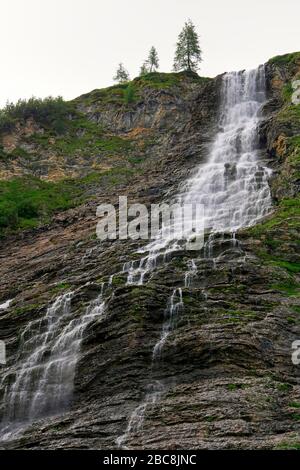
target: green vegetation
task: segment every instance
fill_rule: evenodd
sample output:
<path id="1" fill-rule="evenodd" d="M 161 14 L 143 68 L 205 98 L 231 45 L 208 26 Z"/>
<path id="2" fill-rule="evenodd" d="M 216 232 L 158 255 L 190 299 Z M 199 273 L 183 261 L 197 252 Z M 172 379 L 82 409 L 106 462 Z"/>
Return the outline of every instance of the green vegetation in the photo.
<path id="1" fill-rule="evenodd" d="M 119 63 L 116 73 L 116 74 L 113 79 L 115 81 L 119 83 L 125 83 L 129 81 L 130 80 L 128 71 L 127 71 L 122 63 Z"/>
<path id="2" fill-rule="evenodd" d="M 89 105 L 90 104 L 98 103 L 107 104 L 124 104 L 124 90 L 127 88 L 128 84 L 119 84 L 117 85 L 101 89 L 96 89 L 89 93 L 85 94 L 74 100 L 74 103 L 78 102 L 82 102 Z"/>
<path id="3" fill-rule="evenodd" d="M 292 273 L 299 273 L 300 271 L 300 263 L 294 263 L 286 261 L 273 259 L 270 257 L 272 265 L 277 266 L 284 268 L 288 271 Z"/>
<path id="4" fill-rule="evenodd" d="M 7 230 L 12 230 L 32 228 L 46 222 L 52 214 L 78 205 L 86 200 L 91 198 L 89 195 L 91 187 L 104 186 L 110 186 L 127 182 L 130 177 L 134 174 L 134 170 L 120 168 L 116 168 L 102 173 L 93 173 L 79 179 L 69 179 L 58 182 L 47 182 L 31 176 L 21 178 L 17 178 L 7 181 L 0 181 L 0 235 L 4 235 Z"/>
<path id="5" fill-rule="evenodd" d="M 96 104 L 98 107 L 110 105 L 112 104 L 122 106 L 133 102 L 137 102 L 141 95 L 140 91 L 144 88 L 161 89 L 170 89 L 175 86 L 180 86 L 188 77 L 188 79 L 199 83 L 208 81 L 211 79 L 204 77 L 199 77 L 196 73 L 184 71 L 176 73 L 148 72 L 145 69 L 141 75 L 130 82 L 123 83 L 107 88 L 95 90 L 76 99 L 73 103 L 82 102 L 88 105 Z"/>
<path id="6" fill-rule="evenodd" d="M 58 292 L 70 289 L 71 288 L 71 284 L 63 282 L 62 282 L 58 284 L 51 289 L 51 291 L 55 293 Z"/>
<path id="7" fill-rule="evenodd" d="M 293 408 L 300 408 L 300 403 L 298 402 L 292 402 L 288 404 L 290 405 L 289 406 Z"/>
<path id="8" fill-rule="evenodd" d="M 129 104 L 135 101 L 135 89 L 133 83 L 129 83 L 127 87 L 124 90 L 124 100 L 126 104 Z"/>
<path id="9" fill-rule="evenodd" d="M 0 230 L 7 228 L 27 228 L 34 227 L 37 223 L 38 219 L 47 217 L 55 211 L 69 208 L 76 204 L 76 199 L 80 195 L 67 183 L 56 183 L 46 182 L 34 177 L 27 177 L 25 178 L 19 178 L 0 182 Z"/>
<path id="10" fill-rule="evenodd" d="M 137 87 L 141 88 L 148 87 L 155 89 L 164 89 L 173 87 L 180 84 L 181 80 L 187 74 L 183 73 L 170 73 L 152 72 L 137 78 L 134 81 Z"/>
<path id="11" fill-rule="evenodd" d="M 29 304 L 24 306 L 15 308 L 13 311 L 13 315 L 18 316 L 29 313 L 35 310 L 38 310 L 43 305 L 39 304 Z"/>
<path id="12" fill-rule="evenodd" d="M 277 450 L 300 450 L 300 441 L 290 441 L 288 442 L 283 442 L 274 448 Z"/>
<path id="13" fill-rule="evenodd" d="M 148 71 L 151 73 L 151 72 L 155 72 L 159 67 L 159 61 L 158 54 L 154 46 L 152 46 L 149 52 L 148 58 L 147 60 L 144 64 L 144 66 L 146 66 Z"/>
<path id="14" fill-rule="evenodd" d="M 292 389 L 292 385 L 291 385 L 288 383 L 278 383 L 277 386 L 277 388 L 279 391 L 286 392 L 290 391 Z"/>
<path id="15" fill-rule="evenodd" d="M 291 415 L 291 418 L 297 421 L 299 421 L 300 419 L 300 414 L 294 413 Z"/>
<path id="16" fill-rule="evenodd" d="M 295 53 L 291 53 L 283 55 L 279 55 L 274 57 L 269 60 L 269 63 L 277 65 L 283 65 L 293 63 L 300 59 L 300 52 L 293 52 Z"/>
<path id="17" fill-rule="evenodd" d="M 9 132 L 13 130 L 17 122 L 25 122 L 27 119 L 32 118 L 41 125 L 46 128 L 50 128 L 58 134 L 62 134 L 66 131 L 68 116 L 74 111 L 71 104 L 65 101 L 60 97 L 54 98 L 50 97 L 43 99 L 33 97 L 28 100 L 19 100 L 16 104 L 8 103 L 4 109 L 0 110 L 0 133 Z"/>
<path id="18" fill-rule="evenodd" d="M 294 91 L 292 86 L 291 82 L 289 82 L 283 86 L 282 90 L 282 94 L 284 101 L 290 103 L 291 99 L 291 97 Z"/>
<path id="19" fill-rule="evenodd" d="M 269 235 L 269 230 L 283 228 L 285 229 L 300 228 L 300 197 L 297 198 L 286 198 L 281 200 L 274 214 L 267 219 L 263 222 L 249 229 L 248 232 L 254 236 L 265 236 Z"/>
<path id="20" fill-rule="evenodd" d="M 229 383 L 231 384 L 227 384 L 227 389 L 231 391 L 233 391 L 246 388 L 246 384 L 237 384 Z"/>
<path id="21" fill-rule="evenodd" d="M 185 24 L 178 38 L 175 55 L 174 62 L 174 71 L 185 70 L 192 71 L 196 72 L 202 59 L 202 52 L 199 45 L 199 38 L 194 25 L 190 19 Z"/>
<path id="22" fill-rule="evenodd" d="M 296 126 L 298 127 L 300 123 L 300 105 L 292 104 L 288 106 L 283 107 L 277 115 L 276 119 L 280 122 L 285 122 L 289 124 L 290 125 Z M 286 88 L 285 89 L 285 96 L 287 96 L 289 92 L 288 92 Z"/>
<path id="23" fill-rule="evenodd" d="M 296 282 L 292 277 L 290 280 L 291 281 L 281 282 L 277 284 L 272 284 L 270 287 L 283 293 L 288 296 L 300 296 L 300 284 Z"/>

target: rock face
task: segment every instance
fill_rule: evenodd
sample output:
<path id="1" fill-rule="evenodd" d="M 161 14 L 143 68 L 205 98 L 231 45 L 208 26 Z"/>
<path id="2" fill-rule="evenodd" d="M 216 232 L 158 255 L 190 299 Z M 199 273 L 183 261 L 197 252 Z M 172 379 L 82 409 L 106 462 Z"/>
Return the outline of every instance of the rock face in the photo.
<path id="1" fill-rule="evenodd" d="M 192 252 L 178 252 L 158 265 L 144 285 L 126 285 L 126 275 L 121 273 L 110 279 L 111 274 L 122 271 L 123 263 L 142 257 L 136 252 L 141 244 L 136 241 L 118 241 L 101 243 L 95 239 L 96 207 L 101 202 L 115 202 L 118 195 L 127 194 L 130 200 L 150 204 L 169 197 L 195 166 L 206 159 L 208 147 L 216 131 L 221 78 L 199 81 L 192 77 L 184 77 L 168 88 L 148 86 L 139 89 L 138 99 L 128 107 L 103 97 L 103 91 L 95 91 L 74 101 L 78 109 L 93 125 L 104 127 L 106 133 L 129 140 L 144 160 L 142 169 L 134 174 L 129 182 L 97 188 L 92 201 L 58 215 L 38 229 L 9 236 L 2 241 L 0 302 L 13 299 L 7 310 L 0 311 L 0 338 L 7 343 L 8 365 L 1 369 L 1 414 L 5 419 L 6 395 L 19 367 L 20 336 L 30 321 L 44 318 L 47 308 L 61 294 L 72 291 L 71 311 L 76 318 L 85 314 L 87 305 L 99 296 L 102 283 L 106 282 L 107 303 L 105 312 L 91 322 L 83 333 L 80 356 L 76 366 L 73 397 L 68 406 L 56 415 L 46 416 L 27 424 L 20 435 L 0 443 L 2 448 L 49 449 L 101 449 L 118 447 L 157 449 L 250 449 L 299 448 L 299 410 L 300 404 L 299 367 L 292 362 L 292 342 L 300 339 L 299 189 L 300 123 L 299 105 L 291 104 L 291 83 L 300 73 L 300 57 L 296 54 L 273 59 L 266 64 L 268 98 L 260 131 L 260 156 L 274 171 L 270 184 L 274 202 L 274 212 L 260 224 L 236 234 L 239 242 L 234 244 L 229 235 L 217 237 L 213 244 L 214 261 Z M 159 360 L 153 362 L 153 349 L 160 339 L 168 318 L 166 314 L 174 288 L 181 289 L 182 296 L 172 331 L 166 337 Z M 17 158 L 13 164 L 6 163 L 7 177 L 29 168 L 26 162 L 22 166 Z M 42 173 L 51 178 L 47 157 L 50 150 L 46 147 Z M 84 168 L 73 155 L 69 167 L 77 165 L 76 173 Z M 120 156 L 109 164 L 128 164 L 128 159 Z M 108 155 L 99 154 L 99 162 L 108 161 Z M 67 174 L 65 161 L 61 158 L 62 173 Z"/>

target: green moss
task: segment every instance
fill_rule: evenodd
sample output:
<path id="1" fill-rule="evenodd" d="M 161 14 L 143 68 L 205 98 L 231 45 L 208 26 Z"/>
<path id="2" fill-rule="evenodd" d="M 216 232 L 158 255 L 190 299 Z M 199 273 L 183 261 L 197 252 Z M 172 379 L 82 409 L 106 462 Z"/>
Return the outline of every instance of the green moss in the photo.
<path id="1" fill-rule="evenodd" d="M 231 391 L 233 391 L 246 388 L 246 385 L 244 384 L 237 384 L 229 383 L 231 384 L 227 384 L 227 389 Z"/>
<path id="2" fill-rule="evenodd" d="M 291 414 L 291 418 L 297 421 L 299 421 L 300 419 L 300 414 L 296 413 L 292 413 L 294 414 Z"/>
<path id="3" fill-rule="evenodd" d="M 204 419 L 204 421 L 211 422 L 213 422 L 217 420 L 217 417 L 215 416 L 206 416 Z"/>
<path id="4" fill-rule="evenodd" d="M 274 213 L 263 222 L 247 230 L 248 234 L 258 237 L 263 235 L 269 239 L 270 235 L 269 231 L 272 229 L 277 228 L 283 227 L 288 228 L 300 228 L 300 197 L 291 199 L 286 198 L 281 201 L 277 207 Z"/>
<path id="5" fill-rule="evenodd" d="M 13 310 L 12 314 L 15 315 L 19 315 L 28 313 L 35 310 L 37 310 L 42 306 L 39 304 L 30 304 L 22 307 L 18 307 Z"/>
<path id="6" fill-rule="evenodd" d="M 289 104 L 291 105 L 286 106 L 281 109 L 277 115 L 276 119 L 280 122 L 285 122 L 290 124 L 297 125 L 296 126 L 300 124 L 300 105 L 293 104 Z"/>
<path id="7" fill-rule="evenodd" d="M 300 450 L 300 441 L 285 441 L 287 442 L 283 442 L 275 447 L 275 450 Z"/>
<path id="8" fill-rule="evenodd" d="M 51 289 L 52 292 L 57 292 L 70 289 L 71 288 L 71 284 L 67 283 L 60 283 L 58 284 Z"/>
<path id="9" fill-rule="evenodd" d="M 283 293 L 288 296 L 300 296 L 300 284 L 295 281 L 292 279 L 288 281 L 276 284 L 272 284 L 270 287 Z"/>
<path id="10" fill-rule="evenodd" d="M 284 100 L 285 101 L 289 103 L 290 103 L 292 94 L 293 94 L 293 88 L 291 82 L 289 82 L 285 84 L 282 89 L 282 96 Z"/>
<path id="11" fill-rule="evenodd" d="M 23 148 L 17 147 L 10 153 L 10 157 L 14 157 L 29 158 L 30 156 L 30 154 L 25 150 Z"/>
<path id="12" fill-rule="evenodd" d="M 292 388 L 292 386 L 290 384 L 286 383 L 278 383 L 277 386 L 277 388 L 279 391 L 286 392 L 290 391 Z"/>
<path id="13" fill-rule="evenodd" d="M 277 259 L 271 260 L 271 262 L 272 265 L 281 267 L 285 269 L 289 272 L 294 273 L 299 273 L 300 271 L 300 263 L 294 263 L 282 260 L 275 260 Z"/>
<path id="14" fill-rule="evenodd" d="M 134 165 L 138 165 L 142 164 L 145 160 L 145 157 L 143 156 L 139 156 L 137 157 L 133 156 L 128 158 L 128 162 Z"/>
<path id="15" fill-rule="evenodd" d="M 300 408 L 300 403 L 298 402 L 292 402 L 288 404 L 290 405 L 289 406 L 293 408 Z"/>
<path id="16" fill-rule="evenodd" d="M 112 281 L 112 285 L 115 287 L 120 286 L 125 284 L 125 280 L 124 277 L 120 276 L 113 276 Z"/>

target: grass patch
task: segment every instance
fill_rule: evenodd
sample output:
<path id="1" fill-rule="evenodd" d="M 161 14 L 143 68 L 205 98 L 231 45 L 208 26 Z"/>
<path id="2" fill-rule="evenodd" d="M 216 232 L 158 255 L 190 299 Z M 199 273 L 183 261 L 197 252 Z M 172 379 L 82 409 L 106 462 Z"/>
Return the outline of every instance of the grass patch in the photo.
<path id="1" fill-rule="evenodd" d="M 291 199 L 287 198 L 281 200 L 274 214 L 262 223 L 248 229 L 247 232 L 251 235 L 258 237 L 266 234 L 269 241 L 270 237 L 269 231 L 273 229 L 282 227 L 287 228 L 295 228 L 300 229 L 300 197 Z"/>
<path id="2" fill-rule="evenodd" d="M 300 294 L 300 284 L 296 283 L 295 281 L 291 280 L 292 281 L 288 282 L 276 284 L 271 285 L 271 288 L 279 291 L 282 293 L 283 293 L 288 296 L 299 296 Z"/>
<path id="3" fill-rule="evenodd" d="M 300 403 L 298 402 L 292 402 L 288 404 L 290 405 L 289 406 L 293 408 L 298 408 L 296 409 L 300 408 Z"/>
<path id="4" fill-rule="evenodd" d="M 246 387 L 245 384 L 237 384 L 229 383 L 231 384 L 227 384 L 227 389 L 231 391 L 233 391 L 243 389 Z"/>
<path id="5" fill-rule="evenodd" d="M 291 390 L 292 388 L 292 386 L 290 384 L 286 383 L 278 383 L 277 385 L 277 389 L 280 391 L 287 392 Z"/>
<path id="6" fill-rule="evenodd" d="M 48 221 L 50 216 L 57 212 L 74 207 L 91 198 L 91 188 L 102 186 L 107 187 L 127 183 L 130 177 L 135 173 L 135 169 L 119 168 L 115 168 L 102 173 L 92 173 L 80 179 L 69 179 L 56 182 L 50 182 L 41 180 L 31 176 L 4 181 L 0 181 L 0 235 L 3 236 L 9 231 L 13 231 L 21 229 L 33 228 L 44 222 Z"/>
<path id="7" fill-rule="evenodd" d="M 300 441 L 292 441 L 288 442 L 284 442 L 275 447 L 275 450 L 300 450 Z"/>
<path id="8" fill-rule="evenodd" d="M 300 263 L 291 262 L 280 260 L 272 260 L 271 263 L 272 265 L 280 267 L 286 269 L 288 272 L 293 273 L 299 273 L 300 271 Z"/>
<path id="9" fill-rule="evenodd" d="M 269 60 L 269 63 L 277 65 L 286 65 L 292 63 L 296 63 L 296 61 L 300 60 L 300 52 L 296 52 L 287 54 L 281 55 L 279 55 L 274 57 Z"/>
<path id="10" fill-rule="evenodd" d="M 62 283 L 64 282 L 60 283 L 55 286 L 51 289 L 51 292 L 57 292 L 70 289 L 71 288 L 71 284 L 67 283 Z"/>
<path id="11" fill-rule="evenodd" d="M 282 89 L 282 96 L 284 100 L 284 101 L 289 103 L 291 102 L 291 98 L 294 91 L 292 86 L 291 82 L 289 82 L 285 84 Z"/>

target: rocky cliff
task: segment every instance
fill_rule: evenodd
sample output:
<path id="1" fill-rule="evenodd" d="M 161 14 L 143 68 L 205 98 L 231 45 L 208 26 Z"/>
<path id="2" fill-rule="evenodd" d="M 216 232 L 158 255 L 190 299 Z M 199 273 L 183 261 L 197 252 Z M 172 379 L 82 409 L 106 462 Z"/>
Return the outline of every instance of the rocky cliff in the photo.
<path id="1" fill-rule="evenodd" d="M 71 102 L 63 135 L 31 119 L 18 122 L 12 131 L 2 134 L 0 174 L 8 185 L 17 176 L 32 186 L 38 178 L 51 188 L 75 191 L 77 200 L 73 207 L 35 218 L 34 228 L 16 226 L 14 230 L 5 229 L 2 235 L 0 302 L 13 299 L 7 310 L 0 311 L 0 338 L 7 343 L 8 365 L 1 368 L 1 414 L 5 417 L 6 393 L 20 364 L 20 337 L 29 322 L 44 317 L 47 308 L 61 294 L 72 291 L 71 310 L 75 318 L 81 318 L 90 302 L 98 297 L 102 282 L 109 282 L 111 291 L 105 312 L 85 329 L 75 376 L 74 393 L 70 405 L 60 413 L 35 420 L 20 436 L 0 444 L 4 448 L 87 448 L 113 448 L 126 431 L 132 414 L 149 397 L 149 383 L 164 383 L 165 389 L 156 402 L 146 404 L 142 427 L 133 428 L 126 438 L 127 448 L 198 449 L 249 449 L 300 448 L 299 413 L 300 404 L 299 367 L 292 364 L 292 342 L 300 339 L 299 169 L 300 161 L 300 106 L 291 103 L 291 81 L 300 77 L 300 53 L 272 58 L 266 65 L 268 100 L 263 111 L 264 117 L 259 131 L 261 159 L 274 170 L 270 183 L 274 205 L 272 213 L 259 224 L 236 234 L 239 242 L 234 245 L 229 235 L 214 239 L 214 259 L 184 251 L 178 252 L 158 265 L 144 285 L 126 285 L 126 275 L 110 276 L 121 271 L 124 263 L 138 258 L 139 241 L 118 241 L 101 243 L 95 238 L 96 208 L 100 202 L 116 202 L 117 196 L 127 194 L 130 200 L 150 204 L 168 198 L 193 169 L 207 158 L 207 150 L 216 132 L 221 78 L 206 79 L 184 74 L 153 74 L 133 81 L 129 100 L 122 87 L 94 91 Z M 152 367 L 153 348 L 159 339 L 169 298 L 175 287 L 182 288 L 182 306 L 175 328 L 167 338 L 158 367 Z M 192 257 L 196 267 L 191 282 L 183 287 L 182 282 Z"/>

